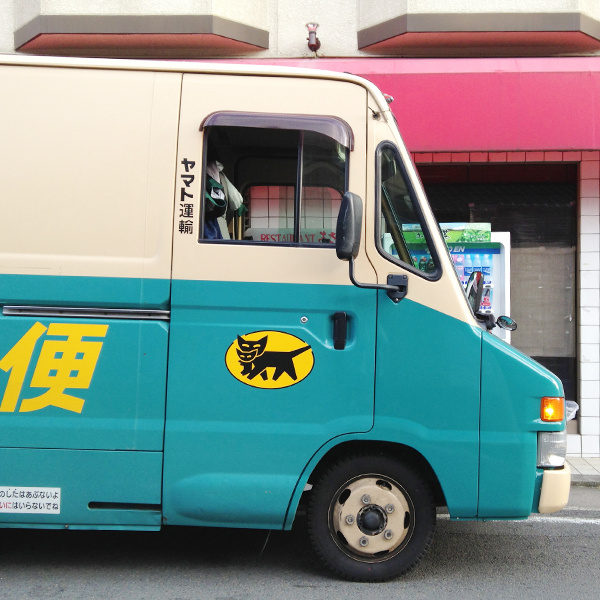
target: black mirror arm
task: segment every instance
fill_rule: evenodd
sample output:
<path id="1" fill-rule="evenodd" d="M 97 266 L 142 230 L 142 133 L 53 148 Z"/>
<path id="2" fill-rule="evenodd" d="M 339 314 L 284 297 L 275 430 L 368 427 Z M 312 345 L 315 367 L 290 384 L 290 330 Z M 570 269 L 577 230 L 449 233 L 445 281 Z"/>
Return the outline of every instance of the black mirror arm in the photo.
<path id="1" fill-rule="evenodd" d="M 357 281 L 354 275 L 354 258 L 352 257 L 349 262 L 349 276 L 352 283 L 357 287 L 367 289 L 372 289 L 385 290 L 388 296 L 393 302 L 397 303 L 407 295 L 408 279 L 406 275 L 388 275 L 388 281 L 393 281 L 394 285 L 380 284 L 364 284 Z"/>
<path id="2" fill-rule="evenodd" d="M 496 323 L 493 315 L 476 312 L 475 315 L 477 319 L 485 324 L 487 330 L 490 331 L 496 326 Z"/>

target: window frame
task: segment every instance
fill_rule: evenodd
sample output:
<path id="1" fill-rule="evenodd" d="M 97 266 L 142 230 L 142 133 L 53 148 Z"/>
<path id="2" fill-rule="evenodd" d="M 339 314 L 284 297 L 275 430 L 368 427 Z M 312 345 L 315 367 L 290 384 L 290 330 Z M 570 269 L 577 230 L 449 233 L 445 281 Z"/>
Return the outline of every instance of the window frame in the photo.
<path id="1" fill-rule="evenodd" d="M 200 126 L 200 131 L 207 127 L 214 126 L 224 126 L 305 131 L 310 131 L 322 134 L 334 140 L 350 150 L 354 150 L 354 137 L 352 129 L 348 123 L 339 117 L 316 115 L 281 114 L 265 113 L 257 113 L 237 111 L 220 111 L 209 114 L 202 122 Z"/>
<path id="2" fill-rule="evenodd" d="M 396 264 L 404 269 L 429 281 L 438 281 L 442 276 L 443 272 L 439 255 L 429 228 L 426 223 L 423 211 L 403 160 L 396 144 L 386 139 L 377 145 L 375 156 L 375 167 L 376 171 L 375 184 L 375 209 L 376 213 L 375 228 L 375 243 L 378 253 L 391 263 Z M 394 154 L 411 200 L 435 266 L 435 270 L 431 273 L 427 273 L 406 262 L 387 253 L 383 248 L 381 240 L 381 220 L 383 215 L 382 208 L 381 171 L 382 154 L 385 149 L 390 149 Z"/>
<path id="3" fill-rule="evenodd" d="M 217 112 L 207 116 L 200 125 L 200 131 L 203 131 L 202 178 L 200 196 L 200 213 L 198 243 L 215 244 L 317 248 L 335 248 L 335 244 L 308 243 L 300 241 L 301 230 L 302 186 L 304 163 L 304 132 L 309 131 L 320 134 L 342 145 L 345 149 L 344 193 L 348 191 L 351 153 L 354 146 L 354 136 L 350 125 L 341 119 L 330 116 L 273 114 L 234 112 Z M 298 132 L 298 145 L 294 202 L 294 242 L 269 242 L 254 240 L 226 240 L 204 239 L 204 200 L 206 181 L 207 148 L 211 127 L 239 127 L 267 129 L 272 131 L 285 130 Z M 327 133 L 327 128 L 336 134 L 336 138 Z"/>

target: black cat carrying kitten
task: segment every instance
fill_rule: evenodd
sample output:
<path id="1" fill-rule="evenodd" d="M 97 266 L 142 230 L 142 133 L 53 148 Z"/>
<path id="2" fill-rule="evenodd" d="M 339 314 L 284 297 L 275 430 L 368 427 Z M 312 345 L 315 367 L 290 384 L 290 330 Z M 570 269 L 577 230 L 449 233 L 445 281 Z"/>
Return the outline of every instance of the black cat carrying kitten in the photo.
<path id="1" fill-rule="evenodd" d="M 294 381 L 298 380 L 293 360 L 294 357 L 310 349 L 309 344 L 303 347 L 292 351 L 265 351 L 267 343 L 268 335 L 258 340 L 252 341 L 248 341 L 238 335 L 237 342 L 239 347 L 236 351 L 243 369 L 241 374 L 252 380 L 259 374 L 264 381 L 268 380 L 267 368 L 275 368 L 272 380 L 277 381 L 282 374 L 286 373 Z"/>

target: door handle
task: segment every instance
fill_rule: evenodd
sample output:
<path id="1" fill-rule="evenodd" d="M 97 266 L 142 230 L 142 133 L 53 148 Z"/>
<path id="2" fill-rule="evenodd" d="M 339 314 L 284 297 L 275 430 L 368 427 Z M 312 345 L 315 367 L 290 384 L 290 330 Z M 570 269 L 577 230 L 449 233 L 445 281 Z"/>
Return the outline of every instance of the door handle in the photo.
<path id="1" fill-rule="evenodd" d="M 347 335 L 347 327 L 348 317 L 346 312 L 336 312 L 333 316 L 333 329 L 334 349 L 339 350 L 344 350 L 346 345 Z"/>

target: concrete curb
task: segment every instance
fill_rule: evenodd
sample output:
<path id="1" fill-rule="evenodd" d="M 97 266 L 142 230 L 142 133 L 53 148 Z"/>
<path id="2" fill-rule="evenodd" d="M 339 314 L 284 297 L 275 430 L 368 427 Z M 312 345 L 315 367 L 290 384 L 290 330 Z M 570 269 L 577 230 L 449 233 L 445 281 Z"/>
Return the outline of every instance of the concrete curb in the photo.
<path id="1" fill-rule="evenodd" d="M 571 474 L 571 486 L 580 487 L 600 487 L 600 475 L 593 475 Z"/>

